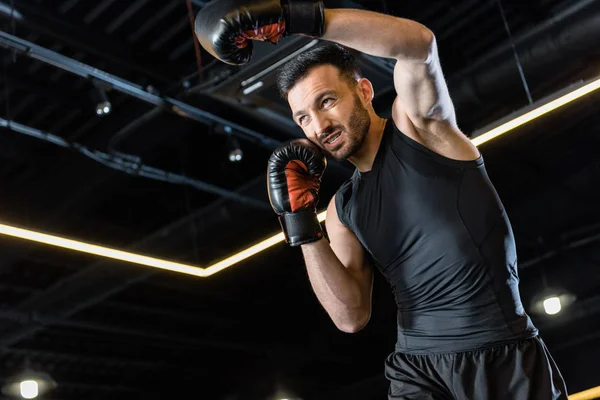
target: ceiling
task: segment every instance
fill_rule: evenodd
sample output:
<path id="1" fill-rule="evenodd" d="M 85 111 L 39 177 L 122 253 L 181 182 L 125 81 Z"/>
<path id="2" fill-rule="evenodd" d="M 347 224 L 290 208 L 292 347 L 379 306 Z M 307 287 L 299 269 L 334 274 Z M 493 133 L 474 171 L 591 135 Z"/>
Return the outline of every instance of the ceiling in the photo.
<path id="1" fill-rule="evenodd" d="M 276 143 L 301 135 L 272 85 L 275 67 L 313 42 L 302 38 L 287 38 L 278 46 L 257 46 L 253 62 L 240 68 L 223 65 L 195 46 L 185 0 L 82 1 L 16 0 L 0 3 L 2 71 L 0 90 L 0 173 L 1 185 L 0 222 L 201 266 L 211 264 L 278 231 L 278 223 L 267 201 L 265 163 Z M 281 244 L 205 279 L 98 258 L 0 236 L 0 379 L 3 383 L 26 363 L 53 376 L 59 385 L 46 399 L 165 399 L 177 396 L 221 400 L 254 400 L 281 397 L 312 399 L 383 399 L 387 391 L 382 361 L 392 351 L 395 338 L 395 305 L 384 278 L 376 276 L 373 317 L 365 330 L 351 335 L 336 331 L 310 289 L 300 251 Z M 600 384 L 596 371 L 600 325 L 600 195 L 595 185 L 600 177 L 600 116 L 597 110 L 600 93 L 592 94 L 480 147 L 487 169 L 509 214 L 518 246 L 522 297 L 527 309 L 545 286 L 560 286 L 578 296 L 576 303 L 555 317 L 531 314 L 573 393 Z M 462 129 L 468 135 L 529 104 L 497 1 L 485 0 L 423 2 L 362 1 L 325 1 L 327 7 L 359 7 L 418 20 L 436 32 L 442 63 Z M 600 1 L 538 0 L 525 2 L 504 2 L 504 10 L 533 102 L 600 74 Z M 376 88 L 375 106 L 382 115 L 388 114 L 393 94 L 390 62 L 358 55 L 359 63 Z M 328 199 L 351 173 L 350 165 L 331 162 L 323 182 L 322 199 Z M 107 88 L 112 109 L 109 115 L 96 116 L 90 93 L 96 84 Z M 239 141 L 245 157 L 237 164 L 228 161 L 230 134 Z M 193 16 L 205 3 L 197 0 L 190 2 Z M 262 88 L 247 89 L 260 80 Z"/>

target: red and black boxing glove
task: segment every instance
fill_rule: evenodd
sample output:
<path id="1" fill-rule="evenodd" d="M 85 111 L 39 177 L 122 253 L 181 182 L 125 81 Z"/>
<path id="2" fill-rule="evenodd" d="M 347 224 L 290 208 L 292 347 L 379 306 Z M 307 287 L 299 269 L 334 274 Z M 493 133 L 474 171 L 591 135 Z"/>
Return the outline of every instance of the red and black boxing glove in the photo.
<path id="1" fill-rule="evenodd" d="M 320 148 L 307 139 L 296 139 L 283 144 L 274 151 L 268 162 L 268 171 L 267 178 L 269 199 L 274 210 L 278 215 L 286 241 L 290 246 L 297 246 L 316 241 L 324 237 L 324 233 L 317 217 L 318 196 L 321 178 L 326 166 L 326 159 Z"/>
<path id="2" fill-rule="evenodd" d="M 234 65 L 242 65 L 250 60 L 253 48 L 251 40 L 269 41 L 276 44 L 281 37 L 293 34 L 303 34 L 314 37 L 321 37 L 324 32 L 324 6 L 322 0 L 213 0 L 198 12 L 195 22 L 195 33 L 201 45 L 214 57 L 226 63 Z"/>

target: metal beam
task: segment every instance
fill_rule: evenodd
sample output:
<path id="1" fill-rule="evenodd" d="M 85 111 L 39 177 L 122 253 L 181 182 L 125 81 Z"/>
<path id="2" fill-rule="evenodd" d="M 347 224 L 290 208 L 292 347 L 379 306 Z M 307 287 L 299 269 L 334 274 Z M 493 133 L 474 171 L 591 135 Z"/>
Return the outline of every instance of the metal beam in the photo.
<path id="1" fill-rule="evenodd" d="M 81 22 L 74 22 L 66 20 L 64 16 L 47 7 L 39 4 L 34 5 L 22 0 L 15 0 L 15 7 L 24 17 L 14 22 L 23 25 L 33 31 L 50 37 L 60 42 L 65 43 L 83 52 L 100 57 L 108 62 L 132 72 L 142 73 L 158 83 L 169 83 L 177 79 L 180 74 L 172 69 L 167 65 L 162 65 L 158 68 L 154 67 L 157 62 L 148 59 L 133 46 L 105 35 L 95 33 L 91 27 Z M 0 13 L 0 17 L 10 18 L 10 15 Z"/>
<path id="2" fill-rule="evenodd" d="M 85 79 L 93 78 L 121 92 L 139 99 L 143 101 L 171 111 L 180 116 L 206 124 L 218 124 L 231 127 L 233 133 L 249 141 L 254 142 L 269 149 L 275 149 L 281 142 L 227 119 L 197 108 L 174 98 L 159 95 L 148 91 L 136 84 L 45 48 L 5 32 L 0 31 L 0 46 L 13 49 L 22 54 L 70 72 Z"/>
<path id="3" fill-rule="evenodd" d="M 124 176 L 114 171 L 96 167 L 96 164 L 89 163 L 89 168 L 74 167 L 72 163 L 66 162 L 64 158 L 59 158 L 53 161 L 54 168 L 46 168 L 43 174 L 39 174 L 27 182 L 28 187 L 21 187 L 23 199 L 43 197 L 45 209 L 52 211 L 39 218 L 36 224 L 39 229 L 45 229 L 60 220 L 63 227 L 69 223 L 62 218 L 68 213 L 71 218 L 75 217 L 86 210 L 92 209 L 102 202 L 111 192 L 115 188 L 124 183 Z M 19 248 L 8 248 L 3 252 L 0 267 L 0 271 L 9 270 L 20 257 L 32 247 L 26 245 Z M 18 194 L 14 194 L 15 201 L 20 201 Z M 67 198 L 63 197 L 66 192 L 68 194 Z M 36 161 L 36 156 L 31 158 Z M 98 190 L 101 186 L 102 190 Z"/>
<path id="4" fill-rule="evenodd" d="M 30 127 L 12 121 L 8 121 L 0 118 L 0 126 L 21 134 L 36 138 L 63 148 L 76 151 L 105 166 L 131 175 L 177 184 L 187 185 L 199 190 L 240 202 L 247 205 L 266 210 L 271 208 L 266 202 L 245 196 L 239 194 L 233 191 L 205 182 L 177 174 L 165 171 L 143 164 L 139 161 L 137 156 L 108 154 L 97 150 L 90 150 L 78 143 L 70 143 L 61 137 Z"/>

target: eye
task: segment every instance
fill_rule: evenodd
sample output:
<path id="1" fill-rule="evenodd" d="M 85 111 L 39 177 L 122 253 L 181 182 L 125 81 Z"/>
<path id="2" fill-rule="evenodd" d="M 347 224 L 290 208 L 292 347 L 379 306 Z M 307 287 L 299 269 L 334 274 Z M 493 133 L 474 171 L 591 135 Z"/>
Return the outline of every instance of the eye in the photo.
<path id="1" fill-rule="evenodd" d="M 307 119 L 306 115 L 304 115 L 298 118 L 298 124 L 301 125 L 305 122 L 303 121 L 306 121 L 306 117 Z"/>
<path id="2" fill-rule="evenodd" d="M 332 98 L 325 98 L 322 102 L 322 106 L 326 106 L 332 103 L 335 100 Z"/>

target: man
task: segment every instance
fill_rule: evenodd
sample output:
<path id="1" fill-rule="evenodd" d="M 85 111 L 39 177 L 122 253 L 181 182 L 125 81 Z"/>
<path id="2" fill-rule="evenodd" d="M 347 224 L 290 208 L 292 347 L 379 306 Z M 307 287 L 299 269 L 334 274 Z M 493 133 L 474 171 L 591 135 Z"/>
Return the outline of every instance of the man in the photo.
<path id="1" fill-rule="evenodd" d="M 234 64 L 244 63 L 251 57 L 251 39 L 277 41 L 285 34 L 304 34 L 334 43 L 308 50 L 281 68 L 278 78 L 279 89 L 289 103 L 294 120 L 309 138 L 292 141 L 275 150 L 269 161 L 269 195 L 274 209 L 279 215 L 288 244 L 302 248 L 312 288 L 335 325 L 344 332 L 355 332 L 363 328 L 370 318 L 373 268 L 378 268 L 390 283 L 398 306 L 398 338 L 395 351 L 386 359 L 385 372 L 390 382 L 389 399 L 567 399 L 566 388 L 559 371 L 522 306 L 518 290 L 516 249 L 509 220 L 498 196 L 487 175 L 480 152 L 459 129 L 441 69 L 433 33 L 417 22 L 361 10 L 325 9 L 321 2 L 279 4 L 279 0 L 218 0 L 208 5 L 198 16 L 195 32 L 205 48 L 223 61 Z M 377 117 L 371 103 L 374 95 L 372 84 L 361 75 L 347 47 L 375 56 L 395 59 L 394 84 L 398 96 L 392 106 L 392 120 Z M 320 178 L 326 166 L 322 152 L 337 160 L 349 160 L 357 170 L 328 203 L 326 223 L 327 239 L 316 217 Z"/>

